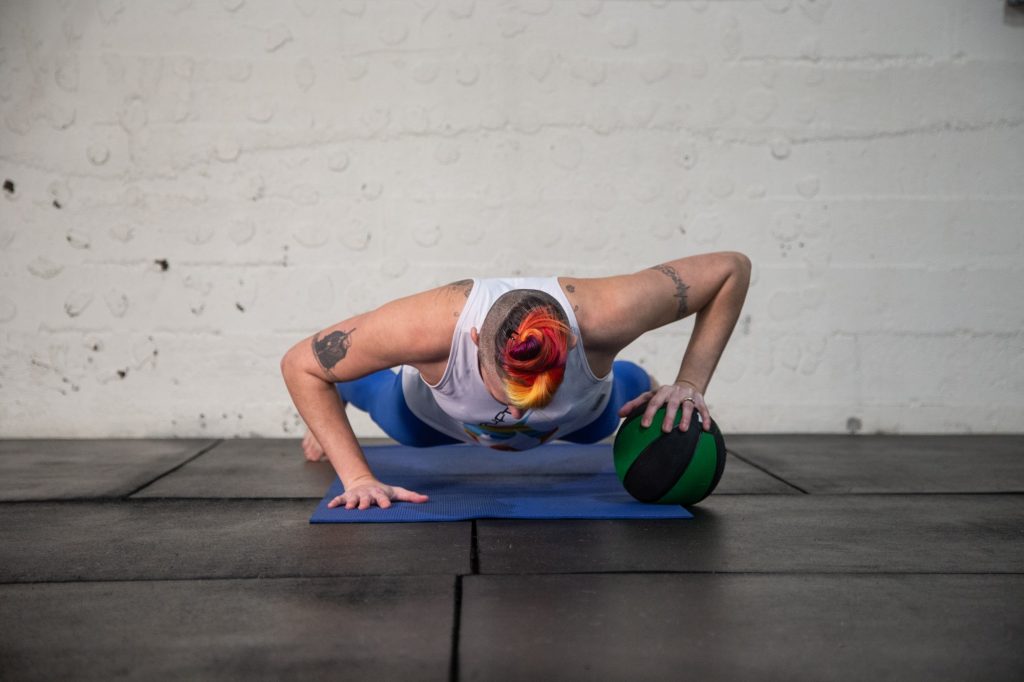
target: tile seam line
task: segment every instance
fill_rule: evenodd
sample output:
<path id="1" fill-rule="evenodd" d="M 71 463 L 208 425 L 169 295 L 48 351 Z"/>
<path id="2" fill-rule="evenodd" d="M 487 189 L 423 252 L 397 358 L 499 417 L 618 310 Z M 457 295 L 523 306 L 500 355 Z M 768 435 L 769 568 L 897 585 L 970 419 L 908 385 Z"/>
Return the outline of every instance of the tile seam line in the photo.
<path id="1" fill-rule="evenodd" d="M 734 456 L 741 461 L 759 470 L 775 479 L 805 495 L 809 494 L 807 491 L 775 474 L 764 467 L 757 464 L 745 457 L 737 451 L 733 450 L 726 446 L 726 452 Z"/>
<path id="2" fill-rule="evenodd" d="M 459 664 L 459 647 L 461 636 L 461 627 L 463 592 L 463 575 L 455 575 L 453 582 L 453 616 L 448 679 L 452 682 L 456 682 L 460 679 Z"/>
<path id="3" fill-rule="evenodd" d="M 124 578 L 70 579 L 14 581 L 0 580 L 0 589 L 12 586 L 47 585 L 100 584 L 163 583 L 224 582 L 254 582 L 310 580 L 353 580 L 376 579 L 399 579 L 403 580 L 423 578 L 438 578 L 461 579 L 472 574 L 461 572 L 413 573 L 401 574 L 382 574 L 378 572 L 362 574 L 321 574 L 307 575 L 297 574 L 258 576 L 200 576 L 190 577 Z"/>
<path id="4" fill-rule="evenodd" d="M 647 571 L 579 571 L 557 572 L 509 572 L 485 573 L 463 576 L 464 578 L 485 577 L 506 577 L 585 576 L 673 576 L 706 575 L 739 576 L 747 575 L 762 576 L 827 576 L 846 577 L 869 576 L 974 576 L 978 577 L 989 576 L 1009 576 L 1024 577 L 1024 566 L 1020 570 L 994 571 L 862 571 L 747 571 L 739 570 Z"/>
<path id="5" fill-rule="evenodd" d="M 302 502 L 317 503 L 323 497 L 224 497 L 154 496 L 129 498 L 117 497 L 46 498 L 19 500 L 0 500 L 0 507 L 7 506 L 54 504 L 82 505 L 87 504 L 106 505 L 129 504 L 146 504 L 162 502 L 222 502 L 226 503 L 259 502 L 282 503 Z M 806 492 L 797 488 L 807 498 L 898 497 L 1000 497 L 1015 497 L 1024 495 L 1024 489 L 1001 491 L 876 491 L 854 492 Z M 529 519 L 497 517 L 482 517 L 475 519 L 462 519 L 423 523 L 465 523 L 475 521 L 654 521 L 666 519 L 613 519 L 591 518 Z M 732 493 L 723 491 L 716 494 L 720 498 L 798 499 L 803 496 L 784 493 Z M 701 503 L 696 509 L 711 509 L 708 505 Z M 328 523 L 315 525 L 334 525 Z M 371 523 L 388 523 L 384 522 L 366 522 Z"/>
<path id="6" fill-rule="evenodd" d="M 818 498 L 876 497 L 901 497 L 956 496 L 976 496 L 980 497 L 993 496 L 1018 496 L 1024 494 L 1024 488 L 1017 490 L 995 491 L 874 491 L 848 492 L 806 492 L 807 497 Z M 726 497 L 797 498 L 801 496 L 784 493 L 731 493 L 723 491 L 718 493 L 719 497 Z M 698 509 L 703 507 L 700 505 L 693 505 Z"/>
<path id="7" fill-rule="evenodd" d="M 692 575 L 751 576 L 775 576 L 779 577 L 796 576 L 850 577 L 871 576 L 897 577 L 904 576 L 921 577 L 925 576 L 1024 577 L 1024 567 L 1019 571 L 977 572 L 921 571 L 609 571 L 498 573 L 423 573 L 384 575 L 377 573 L 354 575 L 334 574 L 229 577 L 143 578 L 119 579 L 83 579 L 22 581 L 0 581 L 0 589 L 13 586 L 95 584 L 226 582 L 256 582 L 298 580 L 360 580 L 370 578 L 379 579 L 453 578 L 459 581 L 469 578 L 551 577 L 610 576 L 688 576 Z"/>
<path id="8" fill-rule="evenodd" d="M 478 519 L 471 519 L 471 526 L 470 551 L 470 558 L 471 574 L 480 574 L 480 556 L 478 532 Z"/>
<path id="9" fill-rule="evenodd" d="M 119 496 L 101 497 L 79 497 L 0 500 L 0 505 L 63 504 L 91 504 L 104 505 L 127 504 L 143 504 L 172 501 L 209 502 L 271 502 L 275 503 L 296 502 L 307 502 L 314 505 L 323 499 L 321 495 L 314 497 L 219 497 L 169 496 L 137 497 L 127 498 Z"/>
<path id="10" fill-rule="evenodd" d="M 193 461 L 205 454 L 224 442 L 224 439 L 216 439 L 208 444 L 191 457 L 190 457 L 183 462 L 153 479 L 147 482 L 128 493 L 124 495 L 121 499 L 128 500 L 134 495 L 182 468 Z"/>

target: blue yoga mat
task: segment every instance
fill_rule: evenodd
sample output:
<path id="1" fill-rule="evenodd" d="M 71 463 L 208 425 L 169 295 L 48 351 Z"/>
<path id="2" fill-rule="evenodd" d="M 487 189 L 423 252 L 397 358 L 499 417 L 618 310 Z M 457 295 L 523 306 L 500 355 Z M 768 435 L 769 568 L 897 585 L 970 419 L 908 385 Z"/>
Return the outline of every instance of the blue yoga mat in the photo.
<path id="1" fill-rule="evenodd" d="M 641 504 L 626 493 L 614 472 L 610 445 L 551 444 L 523 452 L 504 452 L 466 445 L 459 445 L 420 449 L 401 446 L 372 446 L 363 448 L 370 466 L 380 480 L 428 495 L 431 501 L 420 504 L 397 502 L 386 511 L 375 507 L 365 510 L 327 509 L 327 502 L 344 491 L 339 480 L 335 480 L 311 517 L 310 523 L 457 521 L 477 519 L 684 519 L 693 517 L 683 506 Z"/>

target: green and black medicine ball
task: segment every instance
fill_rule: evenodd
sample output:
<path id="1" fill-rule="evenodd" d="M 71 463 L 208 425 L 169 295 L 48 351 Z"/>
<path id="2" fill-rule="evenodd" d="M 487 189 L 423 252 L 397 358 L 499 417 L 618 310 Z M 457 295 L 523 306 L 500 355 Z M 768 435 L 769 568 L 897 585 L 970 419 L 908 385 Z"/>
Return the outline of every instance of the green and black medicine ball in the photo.
<path id="1" fill-rule="evenodd" d="M 622 423 L 615 437 L 613 449 L 616 472 L 625 489 L 635 498 L 646 503 L 692 505 L 707 497 L 716 487 L 723 473 L 726 460 L 726 449 L 722 434 L 714 420 L 709 431 L 704 431 L 699 413 L 695 410 L 692 414 L 688 430 L 684 432 L 677 429 L 682 417 L 681 409 L 676 415 L 673 430 L 668 433 L 661 431 L 667 408 L 663 406 L 656 412 L 650 427 L 642 428 L 641 419 L 647 404 L 635 409 Z"/>

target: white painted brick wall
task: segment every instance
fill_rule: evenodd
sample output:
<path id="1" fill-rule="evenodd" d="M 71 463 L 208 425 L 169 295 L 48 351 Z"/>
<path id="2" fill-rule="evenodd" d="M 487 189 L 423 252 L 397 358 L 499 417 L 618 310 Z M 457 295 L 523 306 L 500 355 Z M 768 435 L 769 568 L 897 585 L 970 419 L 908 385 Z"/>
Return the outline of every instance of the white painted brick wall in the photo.
<path id="1" fill-rule="evenodd" d="M 725 431 L 892 432 L 1024 431 L 1024 13 L 996 0 L 767 0 L 760 1 L 336 0 L 10 0 L 0 3 L 0 180 L 9 182 L 0 199 L 0 436 L 292 436 L 302 430 L 279 377 L 277 360 L 291 343 L 323 326 L 403 294 L 472 274 L 617 274 L 680 255 L 735 248 L 752 257 L 756 272 L 745 312 L 707 396 Z M 674 374 L 693 324 L 689 321 L 648 335 L 624 353 L 666 378 Z M 380 434 L 366 418 L 355 418 L 360 434 Z"/>

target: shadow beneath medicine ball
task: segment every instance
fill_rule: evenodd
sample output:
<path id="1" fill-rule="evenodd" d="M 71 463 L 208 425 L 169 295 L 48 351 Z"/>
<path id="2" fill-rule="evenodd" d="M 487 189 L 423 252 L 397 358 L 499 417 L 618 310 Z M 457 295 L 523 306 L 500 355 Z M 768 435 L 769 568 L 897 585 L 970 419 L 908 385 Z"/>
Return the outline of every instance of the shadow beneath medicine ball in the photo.
<path id="1" fill-rule="evenodd" d="M 693 520 L 700 523 L 705 529 L 713 529 L 721 525 L 722 519 L 722 515 L 702 505 L 707 503 L 707 498 L 699 504 L 687 506 L 686 509 L 694 516 Z"/>

